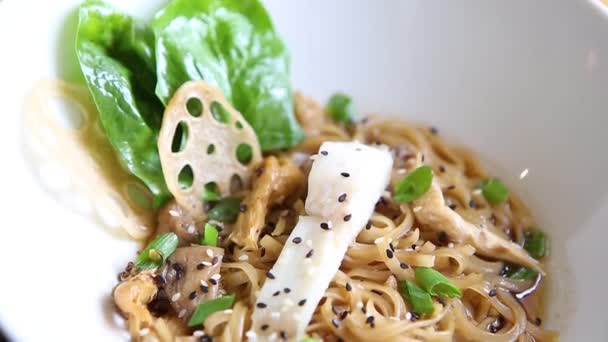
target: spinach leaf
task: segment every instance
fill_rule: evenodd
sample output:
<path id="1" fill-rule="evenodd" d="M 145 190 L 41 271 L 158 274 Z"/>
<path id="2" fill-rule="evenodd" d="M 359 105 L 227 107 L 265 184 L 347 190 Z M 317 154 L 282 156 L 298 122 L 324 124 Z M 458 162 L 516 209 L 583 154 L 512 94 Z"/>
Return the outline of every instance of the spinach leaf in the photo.
<path id="1" fill-rule="evenodd" d="M 272 22 L 259 0 L 174 0 L 156 15 L 152 25 L 156 37 L 157 83 L 156 94 L 166 104 L 178 88 L 188 80 L 203 79 L 221 89 L 229 100 L 245 117 L 254 129 L 264 150 L 271 150 L 290 147 L 300 142 L 304 135 L 294 116 L 293 101 L 289 78 L 289 57 L 287 49 L 273 28 Z"/>
<path id="2" fill-rule="evenodd" d="M 164 180 L 157 148 L 157 138 L 160 127 L 164 107 L 155 95 L 156 72 L 153 31 L 136 23 L 134 19 L 99 0 L 90 0 L 82 4 L 79 11 L 79 21 L 76 39 L 76 51 L 82 72 L 100 115 L 101 123 L 109 140 L 125 167 L 132 173 L 143 181 L 154 195 L 154 206 L 158 208 L 170 195 Z"/>

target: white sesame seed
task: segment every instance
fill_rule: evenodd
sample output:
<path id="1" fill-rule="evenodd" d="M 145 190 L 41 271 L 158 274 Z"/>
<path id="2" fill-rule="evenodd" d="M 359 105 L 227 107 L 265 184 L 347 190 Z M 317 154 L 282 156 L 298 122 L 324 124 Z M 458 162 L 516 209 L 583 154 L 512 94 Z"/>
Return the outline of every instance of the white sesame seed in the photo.
<path id="1" fill-rule="evenodd" d="M 169 212 L 170 216 L 177 217 L 179 216 L 179 212 L 175 210 L 169 210 Z"/>
<path id="2" fill-rule="evenodd" d="M 206 286 L 204 287 L 208 287 L 208 283 L 204 280 L 200 280 L 201 285 Z"/>
<path id="3" fill-rule="evenodd" d="M 149 328 L 144 328 L 139 331 L 139 336 L 145 336 L 149 334 L 150 330 Z"/>
<path id="4" fill-rule="evenodd" d="M 327 221 L 328 228 L 330 228 L 330 230 L 333 226 L 333 225 L 332 221 Z"/>
<path id="5" fill-rule="evenodd" d="M 526 177 L 529 171 L 527 168 L 523 170 L 520 174 L 520 179 L 522 179 Z"/>
<path id="6" fill-rule="evenodd" d="M 188 233 L 193 234 L 196 232 L 196 228 L 195 225 L 192 224 L 188 226 L 187 231 Z"/>
<path id="7" fill-rule="evenodd" d="M 422 210 L 422 207 L 421 206 L 417 206 L 413 208 L 413 212 L 420 212 L 418 211 Z"/>
<path id="8" fill-rule="evenodd" d="M 186 309 L 182 309 L 178 314 L 178 318 L 182 318 L 186 315 L 187 311 Z"/>
<path id="9" fill-rule="evenodd" d="M 374 240 L 374 244 L 381 244 L 384 240 L 384 238 L 382 237 L 380 237 Z"/>
<path id="10" fill-rule="evenodd" d="M 412 316 L 410 312 L 407 312 L 405 315 L 405 319 L 408 320 L 410 320 Z"/>
<path id="11" fill-rule="evenodd" d="M 454 248 L 454 243 L 450 242 L 449 244 L 448 242 L 448 248 Z"/>
<path id="12" fill-rule="evenodd" d="M 356 303 L 356 307 L 359 309 L 363 308 L 364 305 L 362 301 L 360 301 Z"/>
<path id="13" fill-rule="evenodd" d="M 256 335 L 257 335 L 254 331 L 250 330 L 248 331 L 247 331 L 245 335 L 247 335 L 245 336 L 251 339 L 255 339 Z"/>
<path id="14" fill-rule="evenodd" d="M 475 189 L 472 193 L 476 195 L 480 195 L 482 192 L 482 190 L 480 189 Z"/>
<path id="15" fill-rule="evenodd" d="M 226 309 L 228 310 L 224 310 L 223 313 L 226 314 L 232 314 L 233 312 L 233 310 L 231 309 Z"/>
<path id="16" fill-rule="evenodd" d="M 401 175 L 407 173 L 407 170 L 402 168 L 400 169 L 399 170 L 398 168 L 397 173 Z"/>
<path id="17" fill-rule="evenodd" d="M 203 261 L 202 264 L 206 266 L 212 266 L 212 263 L 207 261 Z"/>
<path id="18" fill-rule="evenodd" d="M 207 256 L 212 257 L 213 257 L 213 251 L 211 249 L 207 249 L 206 252 Z"/>
<path id="19" fill-rule="evenodd" d="M 219 274 L 215 274 L 210 277 L 212 279 L 218 281 L 221 277 L 222 276 L 218 273 Z"/>
<path id="20" fill-rule="evenodd" d="M 242 254 L 244 255 L 239 256 L 238 260 L 243 261 L 247 261 L 249 258 L 247 254 Z"/>
<path id="21" fill-rule="evenodd" d="M 200 330 L 197 330 L 193 332 L 193 336 L 196 337 L 201 337 L 205 335 L 204 331 Z"/>
<path id="22" fill-rule="evenodd" d="M 179 293 L 174 294 L 171 299 L 174 302 L 178 301 L 180 299 L 181 295 L 181 293 L 177 292 Z"/>

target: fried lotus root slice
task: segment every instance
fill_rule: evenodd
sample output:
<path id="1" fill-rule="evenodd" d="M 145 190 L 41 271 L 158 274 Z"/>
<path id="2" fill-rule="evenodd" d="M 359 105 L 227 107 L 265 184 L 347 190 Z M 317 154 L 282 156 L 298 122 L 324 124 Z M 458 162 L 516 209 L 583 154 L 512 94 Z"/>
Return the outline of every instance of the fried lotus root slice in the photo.
<path id="1" fill-rule="evenodd" d="M 239 178 L 243 185 L 247 186 L 254 166 L 261 160 L 260 146 L 254 131 L 239 112 L 230 105 L 220 90 L 203 81 L 189 81 L 179 88 L 165 110 L 158 143 L 161 164 L 167 185 L 179 205 L 196 217 L 203 216 L 202 200 L 206 189 L 212 189 L 222 196 L 229 195 L 231 182 Z"/>

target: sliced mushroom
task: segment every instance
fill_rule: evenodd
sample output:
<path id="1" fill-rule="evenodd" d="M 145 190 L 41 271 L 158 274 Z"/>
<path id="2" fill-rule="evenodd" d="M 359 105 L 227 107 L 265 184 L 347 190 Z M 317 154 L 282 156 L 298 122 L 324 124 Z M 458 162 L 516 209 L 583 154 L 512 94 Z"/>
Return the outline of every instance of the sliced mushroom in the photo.
<path id="1" fill-rule="evenodd" d="M 153 300 L 158 290 L 153 279 L 153 275 L 151 271 L 145 271 L 121 283 L 114 289 L 113 296 L 115 304 L 124 315 L 128 321 L 129 329 L 132 336 L 139 336 L 139 332 L 142 328 L 151 326 L 153 322 L 153 318 L 146 305 Z"/>
<path id="2" fill-rule="evenodd" d="M 172 306 L 178 317 L 186 321 L 189 319 L 198 304 L 213 298 L 217 297 L 219 290 L 219 273 L 224 251 L 220 248 L 197 245 L 185 247 L 179 247 L 175 251 L 169 258 L 167 263 L 160 269 L 159 273 L 164 279 L 164 290 Z"/>
<path id="3" fill-rule="evenodd" d="M 500 260 L 505 260 L 525 266 L 544 274 L 544 272 L 539 262 L 530 256 L 522 247 L 515 243 L 502 238 L 497 235 L 488 229 L 480 228 L 463 219 L 460 215 L 446 206 L 445 201 L 439 184 L 435 179 L 429 190 L 422 196 L 413 202 L 415 206 L 421 209 L 413 212 L 416 218 L 421 224 L 426 226 L 430 229 L 437 229 L 446 232 L 451 240 L 457 242 L 470 244 L 474 246 L 478 254 Z"/>
<path id="4" fill-rule="evenodd" d="M 200 231 L 199 226 L 192 215 L 187 211 L 182 209 L 175 200 L 172 200 L 159 210 L 157 230 L 157 234 L 172 232 L 176 233 L 179 238 L 179 246 L 185 246 L 200 240 Z"/>
<path id="5" fill-rule="evenodd" d="M 243 202 L 245 204 L 246 210 L 244 214 L 239 215 L 230 239 L 239 245 L 244 246 L 250 249 L 257 250 L 258 246 L 257 244 L 258 238 L 264 226 L 265 220 L 268 210 L 274 206 L 284 202 L 289 198 L 295 198 L 303 188 L 305 183 L 305 178 L 303 173 L 293 162 L 286 158 L 277 159 L 274 155 L 264 159 L 263 164 L 256 169 L 255 177 L 253 180 L 253 189 L 245 198 Z"/>

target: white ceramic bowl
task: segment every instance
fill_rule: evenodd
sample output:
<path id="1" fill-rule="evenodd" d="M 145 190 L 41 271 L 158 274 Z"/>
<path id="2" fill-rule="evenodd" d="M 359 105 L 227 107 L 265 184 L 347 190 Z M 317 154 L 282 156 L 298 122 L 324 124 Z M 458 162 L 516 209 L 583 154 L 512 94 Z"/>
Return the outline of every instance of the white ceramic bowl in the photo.
<path id="1" fill-rule="evenodd" d="M 551 238 L 550 270 L 552 275 L 547 324 L 561 332 L 564 341 L 606 341 L 608 337 L 607 298 L 603 291 L 608 281 L 604 263 L 608 260 L 608 233 L 604 223 L 608 221 L 607 181 L 608 161 L 604 140 L 608 121 L 608 24 L 601 4 L 584 1 L 358 1 L 340 0 L 288 1 L 274 0 L 266 2 L 275 22 L 291 49 L 293 85 L 322 100 L 338 89 L 351 94 L 362 112 L 378 112 L 431 123 L 450 139 L 474 147 L 502 179 L 523 196 Z M 0 326 L 16 340 L 101 340 L 124 339 L 124 333 L 114 325 L 108 298 L 117 274 L 136 251 L 137 243 L 112 237 L 101 228 L 53 200 L 41 188 L 36 169 L 26 162 L 22 138 L 22 106 L 25 95 L 38 80 L 52 78 L 77 79 L 73 48 L 74 8 L 80 0 L 0 0 L 0 113 L 2 234 L 0 238 L 0 254 L 3 266 L 0 281 Z M 150 16 L 162 1 L 112 1 L 142 17 Z M 528 169 L 527 177 L 520 179 L 521 172 Z"/>

